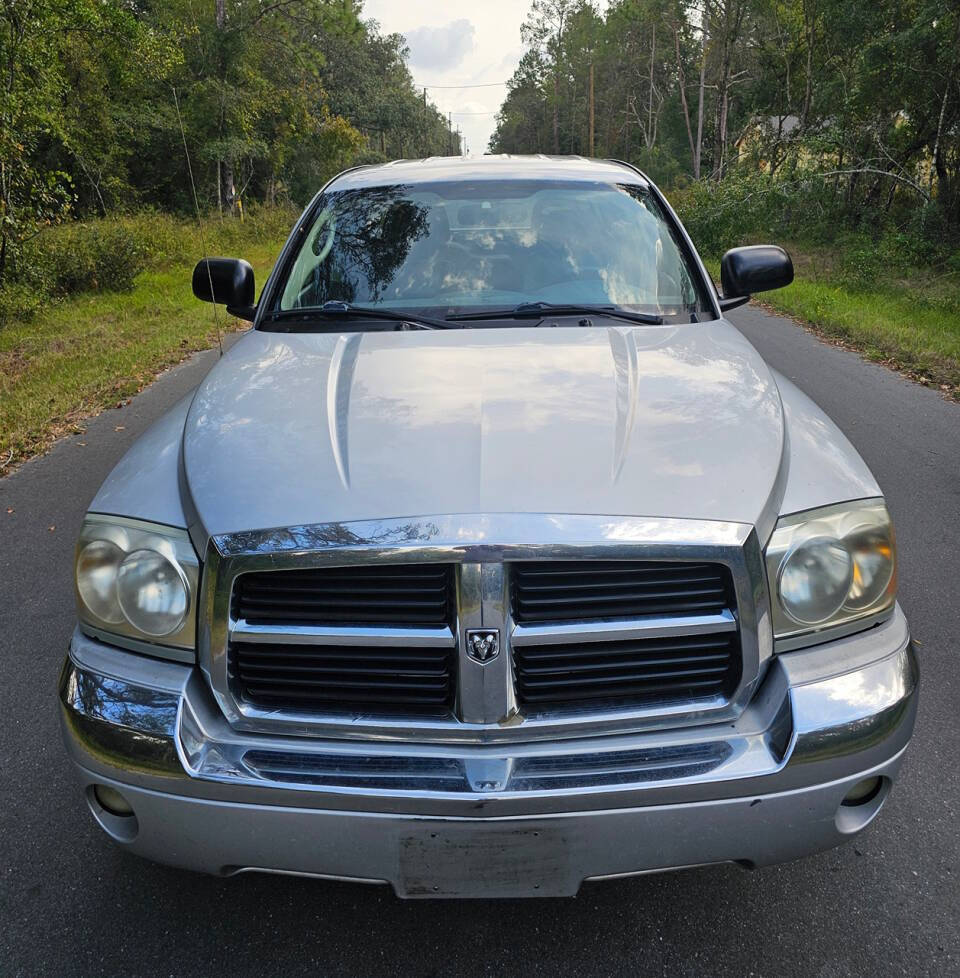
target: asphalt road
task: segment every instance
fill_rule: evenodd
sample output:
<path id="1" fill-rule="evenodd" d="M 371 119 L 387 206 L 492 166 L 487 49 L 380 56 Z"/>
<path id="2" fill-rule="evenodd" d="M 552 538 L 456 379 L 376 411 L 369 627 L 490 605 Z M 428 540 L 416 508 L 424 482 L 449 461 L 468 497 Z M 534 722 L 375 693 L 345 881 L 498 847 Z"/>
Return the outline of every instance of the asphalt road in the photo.
<path id="1" fill-rule="evenodd" d="M 151 421 L 196 383 L 213 361 L 209 353 L 170 373 L 125 408 L 108 412 L 0 485 L 0 975 L 495 974 L 600 974 L 739 975 L 960 974 L 960 678 L 955 665 L 960 616 L 960 406 L 844 351 L 829 347 L 787 321 L 748 307 L 732 316 L 768 360 L 817 400 L 840 424 L 876 472 L 897 523 L 901 558 L 901 599 L 919 644 L 923 678 L 919 727 L 899 783 L 878 821 L 850 845 L 794 864 L 757 871 L 718 867 L 585 886 L 576 900 L 546 901 L 404 903 L 383 888 L 264 876 L 219 880 L 158 867 L 120 852 L 99 833 L 72 781 L 56 725 L 55 682 L 73 622 L 71 558 L 75 534 L 87 504 L 114 462 Z"/>

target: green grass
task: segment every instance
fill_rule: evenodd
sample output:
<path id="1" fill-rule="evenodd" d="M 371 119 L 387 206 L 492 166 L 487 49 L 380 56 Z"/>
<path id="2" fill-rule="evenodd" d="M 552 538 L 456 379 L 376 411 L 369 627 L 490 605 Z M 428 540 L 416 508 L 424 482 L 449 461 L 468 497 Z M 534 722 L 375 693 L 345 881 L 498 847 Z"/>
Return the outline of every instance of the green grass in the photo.
<path id="1" fill-rule="evenodd" d="M 45 450 L 58 436 L 82 429 L 83 420 L 126 399 L 148 385 L 160 371 L 216 343 L 212 305 L 195 300 L 190 289 L 191 266 L 178 263 L 139 274 L 130 293 L 89 293 L 56 302 L 26 323 L 10 323 L 0 331 L 0 464 L 6 472 L 15 464 Z M 271 243 L 260 241 L 246 243 L 241 252 L 254 266 L 259 284 L 263 283 L 282 244 L 281 240 Z M 216 311 L 223 331 L 245 325 L 229 317 L 220 306 Z"/>
<path id="2" fill-rule="evenodd" d="M 831 263 L 791 249 L 797 270 L 797 277 L 791 286 L 758 296 L 763 304 L 813 327 L 816 332 L 861 352 L 864 356 L 903 371 L 919 381 L 937 386 L 955 397 L 960 396 L 960 303 L 955 294 L 945 294 L 917 276 L 904 276 L 894 284 L 856 287 L 836 281 Z M 710 272 L 719 280 L 719 261 L 707 262 Z"/>

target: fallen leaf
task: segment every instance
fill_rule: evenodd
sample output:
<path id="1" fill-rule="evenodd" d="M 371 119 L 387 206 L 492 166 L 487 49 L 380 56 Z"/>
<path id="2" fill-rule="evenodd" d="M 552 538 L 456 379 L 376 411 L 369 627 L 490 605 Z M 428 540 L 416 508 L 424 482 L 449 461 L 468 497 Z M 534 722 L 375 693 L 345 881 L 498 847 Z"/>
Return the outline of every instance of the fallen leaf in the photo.
<path id="1" fill-rule="evenodd" d="M 48 527 L 48 531 L 52 532 L 56 530 L 56 526 L 54 525 L 52 525 Z"/>
<path id="2" fill-rule="evenodd" d="M 13 514 L 15 511 L 13 507 L 7 507 L 6 511 L 8 515 L 9 514 Z"/>
<path id="3" fill-rule="evenodd" d="M 86 447 L 87 443 L 85 442 L 78 442 L 78 445 L 82 447 Z"/>
<path id="4" fill-rule="evenodd" d="M 115 426 L 115 431 L 118 432 L 125 430 L 125 426 L 121 425 L 117 426 Z"/>

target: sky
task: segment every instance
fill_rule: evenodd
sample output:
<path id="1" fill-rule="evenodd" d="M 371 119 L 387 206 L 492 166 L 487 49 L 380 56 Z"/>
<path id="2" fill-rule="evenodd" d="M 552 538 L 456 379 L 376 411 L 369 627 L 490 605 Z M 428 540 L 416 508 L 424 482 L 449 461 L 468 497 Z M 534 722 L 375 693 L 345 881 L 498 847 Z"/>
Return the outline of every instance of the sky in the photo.
<path id="1" fill-rule="evenodd" d="M 453 127 L 459 126 L 465 136 L 468 152 L 484 153 L 495 124 L 495 115 L 507 90 L 503 84 L 479 88 L 441 88 L 437 86 L 459 86 L 506 82 L 513 74 L 523 52 L 520 29 L 530 5 L 526 0 L 364 0 L 363 17 L 377 20 L 385 33 L 405 34 L 410 51 L 409 67 L 417 87 L 427 87 L 429 100 L 445 113 L 452 112 Z"/>

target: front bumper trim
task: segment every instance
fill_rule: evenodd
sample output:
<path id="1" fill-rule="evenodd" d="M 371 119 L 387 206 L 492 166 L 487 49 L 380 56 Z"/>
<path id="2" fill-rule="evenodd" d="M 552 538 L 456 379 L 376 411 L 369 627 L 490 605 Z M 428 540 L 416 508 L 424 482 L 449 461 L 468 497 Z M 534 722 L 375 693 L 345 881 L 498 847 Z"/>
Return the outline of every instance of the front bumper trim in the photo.
<path id="1" fill-rule="evenodd" d="M 775 658 L 750 706 L 733 722 L 550 742 L 428 744 L 295 738 L 239 732 L 225 722 L 197 669 L 149 660 L 75 634 L 60 682 L 64 736 L 84 785 L 110 784 L 131 801 L 139 830 L 124 846 L 149 858 L 221 874 L 258 870 L 388 882 L 402 895 L 524 895 L 531 879 L 529 896 L 575 892 L 582 880 L 724 861 L 758 866 L 830 847 L 866 825 L 883 803 L 913 729 L 919 675 L 905 620 L 898 608 L 891 619 L 863 633 Z M 869 807 L 840 810 L 843 797 L 861 779 L 880 776 L 884 789 Z"/>

